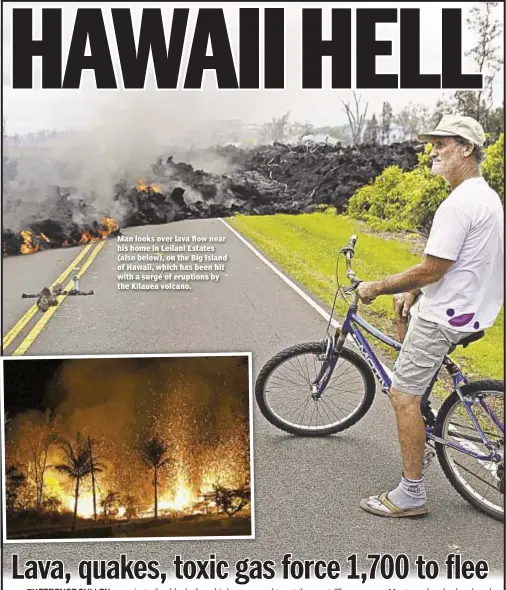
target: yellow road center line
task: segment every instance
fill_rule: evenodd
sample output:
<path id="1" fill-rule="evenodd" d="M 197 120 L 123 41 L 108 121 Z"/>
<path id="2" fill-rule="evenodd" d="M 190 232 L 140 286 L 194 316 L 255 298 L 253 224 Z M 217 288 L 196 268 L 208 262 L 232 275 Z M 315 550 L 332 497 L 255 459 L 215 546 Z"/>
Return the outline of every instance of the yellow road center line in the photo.
<path id="1" fill-rule="evenodd" d="M 30 308 L 24 315 L 6 334 L 3 339 L 2 346 L 4 351 L 24 328 L 27 325 L 38 310 L 37 304 L 33 304 Z M 56 285 L 64 281 L 76 266 L 84 257 L 95 243 L 90 243 L 84 247 L 80 253 L 51 285 L 49 288 L 51 290 Z"/>
<path id="2" fill-rule="evenodd" d="M 26 337 L 14 352 L 12 356 L 20 356 L 24 354 L 33 343 L 65 299 L 68 294 L 64 294 L 57 297 L 58 304 L 49 308 L 39 320 Z M 84 274 L 105 244 L 105 241 L 101 241 L 97 246 L 76 275 L 79 279 Z M 73 281 L 71 280 L 64 289 L 64 291 L 70 291 L 73 287 Z"/>

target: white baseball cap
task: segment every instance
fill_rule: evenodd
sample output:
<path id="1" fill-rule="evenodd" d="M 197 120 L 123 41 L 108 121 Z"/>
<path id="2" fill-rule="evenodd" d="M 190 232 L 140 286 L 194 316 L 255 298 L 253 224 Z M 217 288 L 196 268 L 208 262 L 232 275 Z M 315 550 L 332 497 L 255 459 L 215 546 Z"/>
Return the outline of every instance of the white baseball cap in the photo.
<path id="1" fill-rule="evenodd" d="M 433 131 L 418 135 L 418 139 L 429 142 L 435 137 L 445 137 L 460 136 L 472 143 L 482 147 L 486 139 L 483 128 L 479 122 L 473 118 L 468 116 L 454 115 L 444 115 L 436 127 Z"/>

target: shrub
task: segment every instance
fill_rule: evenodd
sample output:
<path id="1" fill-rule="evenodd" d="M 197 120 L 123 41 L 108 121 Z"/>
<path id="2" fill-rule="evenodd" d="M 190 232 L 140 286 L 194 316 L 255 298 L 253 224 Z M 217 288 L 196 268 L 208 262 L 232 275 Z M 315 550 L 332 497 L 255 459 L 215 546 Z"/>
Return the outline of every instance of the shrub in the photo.
<path id="1" fill-rule="evenodd" d="M 437 207 L 449 194 L 451 189 L 443 178 L 431 172 L 429 154 L 433 146 L 429 142 L 418 156 L 417 168 L 405 173 L 397 166 L 386 167 L 381 174 L 366 185 L 357 190 L 348 203 L 348 216 L 368 222 L 373 229 L 391 231 L 418 231 L 427 232 L 430 228 Z M 504 203 L 504 134 L 501 134 L 498 140 L 485 149 L 487 157 L 482 167 L 483 176 L 498 193 Z"/>
<path id="2" fill-rule="evenodd" d="M 485 149 L 486 158 L 482 166 L 482 173 L 484 177 L 490 185 L 499 195 L 504 204 L 504 133 L 501 133 L 498 139 L 492 144 Z"/>
<path id="3" fill-rule="evenodd" d="M 431 147 L 427 145 L 424 151 L 419 156 L 419 164 L 414 170 L 404 173 L 398 166 L 390 166 L 371 182 L 358 190 L 349 201 L 348 214 L 352 217 L 366 221 L 375 229 L 394 231 L 406 231 L 427 230 L 430 226 L 435 211 L 439 205 L 449 193 L 449 188 L 446 182 L 440 177 L 432 174 L 429 165 L 429 155 Z"/>

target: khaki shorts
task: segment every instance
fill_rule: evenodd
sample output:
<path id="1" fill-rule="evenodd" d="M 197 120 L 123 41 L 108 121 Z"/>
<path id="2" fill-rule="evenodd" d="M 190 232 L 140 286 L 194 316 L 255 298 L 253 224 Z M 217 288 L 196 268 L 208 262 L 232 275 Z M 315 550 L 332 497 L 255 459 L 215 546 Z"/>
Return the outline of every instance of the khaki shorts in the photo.
<path id="1" fill-rule="evenodd" d="M 450 348 L 472 332 L 458 332 L 432 322 L 424 320 L 418 316 L 415 304 L 406 335 L 401 350 L 394 367 L 394 373 L 392 379 L 392 386 L 397 390 L 403 393 L 419 396 L 423 395 L 429 386 L 434 376 L 441 366 L 443 359 L 449 353 Z"/>

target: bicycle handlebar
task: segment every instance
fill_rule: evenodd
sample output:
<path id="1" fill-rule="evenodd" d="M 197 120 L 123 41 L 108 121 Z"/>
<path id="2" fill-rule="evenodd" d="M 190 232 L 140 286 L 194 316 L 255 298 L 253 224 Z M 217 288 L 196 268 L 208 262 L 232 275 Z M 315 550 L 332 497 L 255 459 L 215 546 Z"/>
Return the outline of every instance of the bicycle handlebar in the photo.
<path id="1" fill-rule="evenodd" d="M 358 236 L 352 235 L 349 241 L 347 246 L 343 247 L 340 251 L 341 253 L 345 254 L 346 259 L 347 271 L 346 276 L 352 282 L 352 287 L 345 290 L 348 292 L 354 291 L 358 285 L 363 281 L 357 278 L 352 268 L 351 261 L 354 255 L 354 249 L 356 244 L 358 240 Z"/>
<path id="2" fill-rule="evenodd" d="M 349 254 L 349 258 L 353 258 L 354 254 L 354 249 L 357 242 L 358 238 L 356 235 L 352 235 L 349 241 L 347 246 L 341 248 L 340 252 L 346 255 L 348 260 L 348 256 Z"/>

